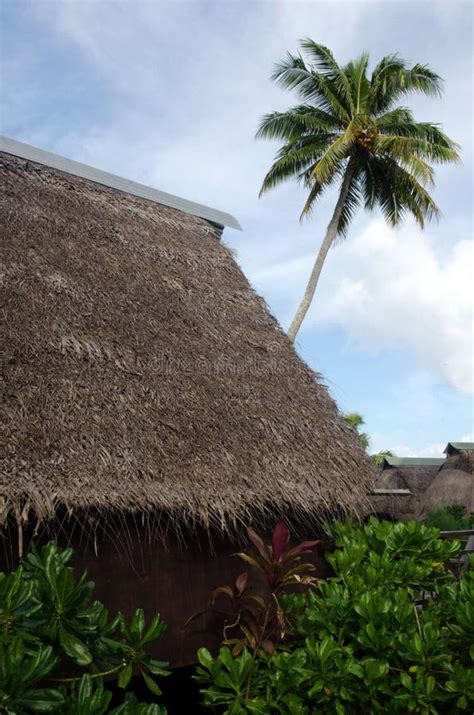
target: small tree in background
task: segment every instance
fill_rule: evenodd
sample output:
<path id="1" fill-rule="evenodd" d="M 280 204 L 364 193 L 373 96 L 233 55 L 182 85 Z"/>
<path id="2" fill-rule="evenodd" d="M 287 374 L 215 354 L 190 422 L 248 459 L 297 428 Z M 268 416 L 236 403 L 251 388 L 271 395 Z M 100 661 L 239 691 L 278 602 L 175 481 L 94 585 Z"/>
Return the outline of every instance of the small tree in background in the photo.
<path id="1" fill-rule="evenodd" d="M 363 447 L 365 451 L 369 448 L 370 440 L 368 436 L 365 432 L 361 432 L 360 429 L 365 423 L 363 417 L 359 413 L 354 412 L 350 413 L 347 413 L 343 415 L 345 422 L 350 426 L 357 432 Z"/>
<path id="2" fill-rule="evenodd" d="M 347 424 L 353 428 L 357 432 L 364 450 L 368 451 L 370 444 L 370 439 L 366 432 L 360 432 L 360 428 L 366 423 L 359 413 L 353 412 L 344 414 L 343 417 Z M 386 456 L 392 457 L 396 455 L 392 451 L 387 449 L 371 455 L 369 456 L 377 467 L 381 467 Z"/>

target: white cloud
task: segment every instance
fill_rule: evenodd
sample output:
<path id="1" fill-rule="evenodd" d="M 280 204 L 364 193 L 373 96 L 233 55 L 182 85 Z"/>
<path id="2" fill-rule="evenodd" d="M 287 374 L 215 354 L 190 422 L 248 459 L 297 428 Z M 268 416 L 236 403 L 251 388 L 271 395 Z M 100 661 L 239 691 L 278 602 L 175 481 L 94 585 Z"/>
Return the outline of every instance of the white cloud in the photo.
<path id="1" fill-rule="evenodd" d="M 420 450 L 414 451 L 406 445 L 397 445 L 392 448 L 393 453 L 400 457 L 412 457 L 427 458 L 431 457 L 436 458 L 442 458 L 445 456 L 443 452 L 446 447 L 446 443 L 433 443 Z"/>
<path id="2" fill-rule="evenodd" d="M 421 364 L 440 374 L 452 385 L 461 391 L 470 392 L 473 388 L 473 292 L 474 242 L 463 240 L 456 243 L 449 254 L 436 248 L 428 233 L 422 234 L 413 224 L 394 231 L 380 219 L 372 219 L 363 230 L 332 250 L 327 260 L 314 303 L 307 317 L 308 322 L 338 325 L 346 332 L 351 343 L 362 350 L 376 352 L 382 349 L 407 349 L 416 355 Z M 310 255 L 265 269 L 254 274 L 254 280 L 266 290 L 285 282 L 297 302 L 314 258 Z"/>
<path id="3" fill-rule="evenodd" d="M 439 442 L 430 444 L 424 448 L 416 450 L 415 451 L 406 444 L 399 444 L 391 448 L 392 452 L 398 456 L 403 457 L 428 457 L 441 458 L 445 457 L 444 451 L 448 442 Z M 471 433 L 464 435 L 458 439 L 452 438 L 448 441 L 473 442 L 474 440 L 474 434 L 472 431 Z"/>
<path id="4" fill-rule="evenodd" d="M 260 116 L 271 109 L 284 108 L 295 99 L 268 81 L 273 65 L 313 27 L 324 37 L 332 36 L 332 47 L 336 52 L 346 54 L 361 18 L 369 9 L 348 5 L 343 27 L 324 5 L 285 3 L 195 2 L 132 2 L 116 0 L 113 4 L 101 2 L 35 3 L 34 11 L 43 23 L 82 55 L 91 75 L 107 82 L 107 120 L 74 131 L 62 129 L 49 140 L 54 151 L 186 197 L 237 213 L 243 222 L 243 213 L 255 212 L 258 188 L 276 150 L 276 145 L 255 141 L 254 136 Z"/>

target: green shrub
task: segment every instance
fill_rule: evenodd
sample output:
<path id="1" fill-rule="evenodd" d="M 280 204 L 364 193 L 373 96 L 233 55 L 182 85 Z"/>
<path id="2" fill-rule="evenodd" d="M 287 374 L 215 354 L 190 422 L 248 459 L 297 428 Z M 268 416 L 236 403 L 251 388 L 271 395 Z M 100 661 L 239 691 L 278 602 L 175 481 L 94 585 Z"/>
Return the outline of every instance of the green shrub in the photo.
<path id="1" fill-rule="evenodd" d="M 245 647 L 255 654 L 262 648 L 271 655 L 284 635 L 286 625 L 282 616 L 279 599 L 296 587 L 300 589 L 314 584 L 316 580 L 312 574 L 316 570 L 313 564 L 305 560 L 314 548 L 320 541 L 304 541 L 296 545 L 290 543 L 290 531 L 284 522 L 278 522 L 273 530 L 271 543 L 266 543 L 260 535 L 251 528 L 247 528 L 247 536 L 253 547 L 250 551 L 243 551 L 235 555 L 252 567 L 253 574 L 257 576 L 256 582 L 249 578 L 249 572 L 240 573 L 234 583 L 217 587 L 211 593 L 208 607 L 205 611 L 195 614 L 186 622 L 185 627 L 201 616 L 210 612 L 223 617 L 222 644 L 231 646 L 231 655 L 238 655 Z M 227 611 L 217 611 L 213 610 L 217 600 L 226 600 Z"/>
<path id="2" fill-rule="evenodd" d="M 146 647 L 163 633 L 165 625 L 157 614 L 146 627 L 143 610 L 138 609 L 128 625 L 121 613 L 111 620 L 105 606 L 98 601 L 92 601 L 93 582 L 87 580 L 86 573 L 77 581 L 73 570 L 68 564 L 72 555 L 72 549 L 61 549 L 51 541 L 40 552 L 32 551 L 23 564 L 10 574 L 0 573 L 0 713 L 24 714 L 45 712 L 72 715 L 100 715 L 109 712 L 119 715 L 160 715 L 167 712 L 158 705 L 140 704 L 130 694 L 114 711 L 108 711 L 112 693 L 104 689 L 104 677 L 116 674 L 120 688 L 127 688 L 134 671 L 140 672 L 149 688 L 156 695 L 161 694 L 154 675 L 167 675 L 166 664 L 152 659 L 146 652 Z"/>
<path id="3" fill-rule="evenodd" d="M 474 522 L 474 518 L 468 515 L 464 506 L 458 504 L 454 504 L 439 509 L 430 511 L 424 521 L 427 525 L 436 527 L 443 531 L 460 530 L 466 530 L 472 528 Z"/>
<path id="4" fill-rule="evenodd" d="M 282 649 L 271 655 L 261 651 L 254 657 L 246 650 L 235 658 L 225 646 L 214 659 L 206 649 L 199 650 L 200 667 L 197 676 L 205 703 L 210 706 L 222 706 L 222 712 L 298 715 L 314 713 L 357 714 L 380 713 L 457 713 L 471 711 L 474 703 L 474 575 L 466 570 L 458 580 L 447 567 L 448 563 L 459 551 L 460 543 L 438 539 L 438 530 L 421 524 L 380 522 L 372 518 L 365 527 L 336 523 L 330 529 L 336 548 L 328 557 L 335 575 L 319 584 L 318 588 L 283 598 L 283 607 L 293 633 Z"/>

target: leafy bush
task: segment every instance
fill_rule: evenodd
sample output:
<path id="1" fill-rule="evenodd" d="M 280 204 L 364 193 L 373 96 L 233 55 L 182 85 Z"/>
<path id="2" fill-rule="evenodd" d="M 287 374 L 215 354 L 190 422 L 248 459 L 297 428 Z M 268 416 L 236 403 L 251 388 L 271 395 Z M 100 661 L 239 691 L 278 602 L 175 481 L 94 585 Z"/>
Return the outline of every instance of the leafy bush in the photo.
<path id="1" fill-rule="evenodd" d="M 200 668 L 197 675 L 205 702 L 208 706 L 221 706 L 224 713 L 306 715 L 312 713 L 362 714 L 369 713 L 458 713 L 471 711 L 474 701 L 474 573 L 466 570 L 458 580 L 448 568 L 448 562 L 459 552 L 459 543 L 439 539 L 437 530 L 421 524 L 380 522 L 373 518 L 365 527 L 336 523 L 329 528 L 336 548 L 328 557 L 335 575 L 304 593 L 286 596 L 283 605 L 286 615 L 292 622 L 294 634 L 281 649 L 271 655 L 262 650 L 253 656 L 247 649 L 235 658 L 225 646 L 215 658 L 204 648 L 199 651 Z"/>
<path id="2" fill-rule="evenodd" d="M 146 646 L 162 634 L 166 626 L 157 614 L 146 627 L 143 610 L 138 609 L 128 625 L 120 613 L 111 620 L 105 606 L 98 601 L 92 602 L 93 582 L 87 580 L 86 573 L 77 581 L 69 564 L 72 554 L 72 549 L 61 549 L 51 541 L 40 552 L 32 551 L 23 564 L 10 574 L 0 573 L 0 713 L 22 714 L 49 712 L 71 715 L 101 715 L 108 712 L 112 693 L 104 688 L 104 677 L 116 674 L 120 688 L 128 688 L 134 670 L 140 672 L 152 693 L 159 696 L 160 690 L 153 676 L 167 675 L 166 664 L 152 659 L 146 652 Z M 116 715 L 162 715 L 166 711 L 158 705 L 138 703 L 130 693 L 121 705 L 112 711 Z"/>
<path id="3" fill-rule="evenodd" d="M 234 585 L 219 586 L 212 591 L 209 601 L 209 607 L 203 613 L 213 610 L 214 614 L 222 616 L 224 620 L 222 644 L 231 646 L 232 655 L 237 655 L 245 648 L 249 648 L 255 656 L 261 648 L 272 655 L 278 642 L 285 637 L 286 623 L 279 599 L 284 594 L 295 587 L 306 587 L 314 584 L 316 580 L 312 573 L 316 569 L 311 563 L 302 560 L 320 541 L 304 541 L 297 545 L 291 547 L 289 528 L 282 522 L 278 522 L 274 529 L 271 544 L 267 544 L 253 529 L 247 527 L 247 535 L 253 547 L 253 551 L 236 553 L 239 558 L 252 567 L 259 579 L 253 584 L 248 572 L 241 573 L 237 578 Z M 219 599 L 226 599 L 227 611 L 219 611 L 214 607 Z M 187 625 L 203 614 L 197 613 L 188 620 Z"/>
<path id="4" fill-rule="evenodd" d="M 462 505 L 454 504 L 439 509 L 430 511 L 425 520 L 426 524 L 440 529 L 444 531 L 459 530 L 466 530 L 472 528 L 474 522 L 474 518 L 467 515 L 466 508 Z"/>

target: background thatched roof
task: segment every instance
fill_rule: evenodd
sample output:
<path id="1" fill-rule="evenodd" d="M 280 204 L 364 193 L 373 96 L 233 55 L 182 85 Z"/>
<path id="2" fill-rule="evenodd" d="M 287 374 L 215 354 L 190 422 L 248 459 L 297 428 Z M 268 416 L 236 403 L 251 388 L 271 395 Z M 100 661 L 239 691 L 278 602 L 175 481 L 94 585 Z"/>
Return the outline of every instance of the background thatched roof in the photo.
<path id="1" fill-rule="evenodd" d="M 451 505 L 457 504 L 465 506 L 467 513 L 474 513 L 474 454 L 472 450 L 457 449 L 452 454 L 448 453 L 447 459 L 424 493 L 421 502 L 421 507 L 424 514 L 432 510 Z"/>
<path id="2" fill-rule="evenodd" d="M 468 472 L 452 469 L 442 469 L 436 476 L 424 494 L 422 500 L 422 509 L 423 513 L 446 506 L 457 504 L 465 506 L 467 513 L 474 513 L 474 476 Z"/>
<path id="3" fill-rule="evenodd" d="M 357 507 L 366 497 L 370 468 L 357 436 L 343 421 L 325 387 L 298 357 L 259 297 L 254 293 L 228 250 L 219 241 L 220 229 L 205 220 L 5 154 L 0 154 L 3 190 L 0 221 L 6 253 L 4 280 L 6 292 L 6 457 L 0 483 L 0 514 L 25 506 L 34 509 L 41 519 L 52 516 L 57 506 L 128 510 L 168 510 L 186 519 L 225 524 L 245 518 L 251 509 L 314 510 Z"/>
<path id="4" fill-rule="evenodd" d="M 422 464 L 413 465 L 402 464 L 398 466 L 385 468 L 376 473 L 374 484 L 375 489 L 399 490 L 404 489 L 410 491 L 410 495 L 398 495 L 394 494 L 372 495 L 371 500 L 373 511 L 379 514 L 383 514 L 393 518 L 410 519 L 415 518 L 419 514 L 422 496 L 439 471 L 439 464 Z"/>

